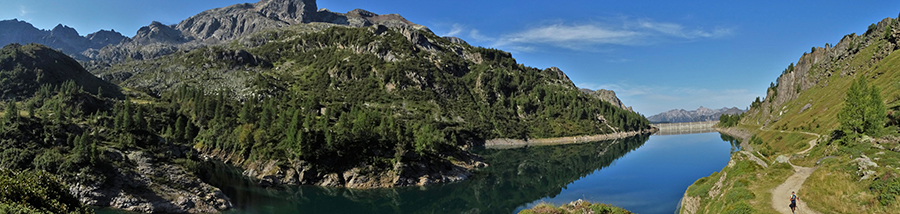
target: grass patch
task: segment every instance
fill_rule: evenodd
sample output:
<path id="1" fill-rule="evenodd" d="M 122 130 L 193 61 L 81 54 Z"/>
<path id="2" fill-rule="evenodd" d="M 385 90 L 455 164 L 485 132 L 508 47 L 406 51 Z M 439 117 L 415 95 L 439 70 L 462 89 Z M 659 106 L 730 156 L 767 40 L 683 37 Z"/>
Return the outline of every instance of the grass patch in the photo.
<path id="1" fill-rule="evenodd" d="M 701 178 L 696 181 L 690 186 L 688 187 L 687 191 L 687 195 L 693 197 L 703 197 L 707 196 L 709 191 L 717 180 L 719 176 L 719 172 L 713 172 L 710 176 Z"/>

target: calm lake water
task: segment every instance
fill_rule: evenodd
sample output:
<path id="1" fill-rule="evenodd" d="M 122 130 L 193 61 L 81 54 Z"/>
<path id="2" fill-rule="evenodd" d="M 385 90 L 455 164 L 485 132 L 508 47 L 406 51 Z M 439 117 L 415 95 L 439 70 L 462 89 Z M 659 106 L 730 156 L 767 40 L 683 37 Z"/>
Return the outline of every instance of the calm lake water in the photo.
<path id="1" fill-rule="evenodd" d="M 212 171 L 210 183 L 222 189 L 233 201 L 236 208 L 225 213 L 514 213 L 542 202 L 561 204 L 579 199 L 616 205 L 638 213 L 673 213 L 687 187 L 696 180 L 721 169 L 727 164 L 731 152 L 737 149 L 727 136 L 722 136 L 718 133 L 659 136 L 640 136 L 619 140 L 570 145 L 544 146 L 502 150 L 488 150 L 478 151 L 491 166 L 478 171 L 470 180 L 454 183 L 434 186 L 371 190 L 357 190 L 308 186 L 284 188 L 261 188 L 256 186 L 255 182 L 241 176 L 239 171 L 223 165 Z"/>

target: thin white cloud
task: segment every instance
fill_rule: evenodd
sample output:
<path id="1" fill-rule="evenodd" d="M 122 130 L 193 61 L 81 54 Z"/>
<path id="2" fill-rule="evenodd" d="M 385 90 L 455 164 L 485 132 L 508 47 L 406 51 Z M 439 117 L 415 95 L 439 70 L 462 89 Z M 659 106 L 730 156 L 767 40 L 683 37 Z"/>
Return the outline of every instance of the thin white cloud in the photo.
<path id="1" fill-rule="evenodd" d="M 502 36 L 494 45 L 501 46 L 521 44 L 547 44 L 572 49 L 586 45 L 609 44 L 622 44 L 629 45 L 637 43 L 636 39 L 641 32 L 625 29 L 618 29 L 596 25 L 569 25 L 555 24 L 553 25 L 541 26 L 533 28 L 520 32 Z"/>
<path id="2" fill-rule="evenodd" d="M 757 94 L 753 93 L 746 89 L 740 89 L 718 90 L 703 88 L 689 87 L 673 87 L 641 85 L 633 85 L 624 83 L 608 84 L 578 83 L 578 87 L 588 88 L 594 90 L 602 89 L 613 90 L 626 106 L 631 106 L 637 111 L 648 116 L 674 109 L 681 109 L 692 110 L 702 106 L 709 108 L 736 107 L 743 109 L 749 105 Z"/>
<path id="3" fill-rule="evenodd" d="M 459 35 L 466 29 L 460 24 L 453 24 L 453 25 L 450 30 L 445 36 L 454 36 L 454 37 Z"/>
<path id="4" fill-rule="evenodd" d="M 489 37 L 482 35 L 479 30 L 475 29 L 471 29 L 469 33 L 469 37 L 478 41 L 492 41 L 493 39 Z"/>
<path id="5" fill-rule="evenodd" d="M 693 27 L 687 27 L 681 24 L 668 22 L 659 22 L 646 19 L 632 20 L 621 18 L 612 21 L 596 22 L 578 24 L 550 23 L 536 25 L 520 31 L 505 34 L 498 36 L 486 36 L 477 29 L 471 29 L 459 24 L 454 24 L 446 35 L 451 36 L 464 35 L 468 32 L 469 39 L 488 43 L 494 47 L 515 50 L 519 49 L 530 51 L 535 51 L 541 47 L 553 47 L 581 51 L 599 51 L 612 45 L 625 46 L 639 46 L 656 44 L 666 42 L 688 42 L 703 39 L 716 39 L 732 35 L 733 29 L 719 27 L 709 30 Z"/>
<path id="6" fill-rule="evenodd" d="M 20 5 L 19 8 L 19 16 L 25 16 L 29 14 L 30 12 L 31 11 L 27 9 L 24 5 Z"/>

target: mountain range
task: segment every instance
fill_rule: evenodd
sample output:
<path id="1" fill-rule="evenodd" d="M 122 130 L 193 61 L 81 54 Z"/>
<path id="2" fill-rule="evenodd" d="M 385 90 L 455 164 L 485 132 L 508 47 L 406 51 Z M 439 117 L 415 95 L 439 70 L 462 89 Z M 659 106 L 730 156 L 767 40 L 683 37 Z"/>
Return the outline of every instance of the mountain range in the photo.
<path id="1" fill-rule="evenodd" d="M 675 123 L 688 122 L 711 121 L 719 120 L 719 117 L 724 114 L 734 115 L 743 113 L 745 111 L 734 107 L 730 108 L 710 109 L 702 106 L 695 110 L 674 109 L 648 117 L 648 120 L 653 123 Z"/>
<path id="2" fill-rule="evenodd" d="M 304 23 L 320 22 L 355 27 L 382 25 L 390 27 L 409 27 L 420 30 L 431 31 L 426 27 L 413 23 L 396 14 L 381 15 L 361 9 L 356 9 L 346 13 L 332 12 L 326 9 L 318 10 L 315 0 L 264 0 L 256 3 L 239 4 L 208 10 L 188 18 L 176 24 L 166 25 L 155 21 L 139 29 L 133 37 L 129 38 L 118 32 L 103 30 L 81 37 L 75 29 L 60 24 L 51 30 L 41 30 L 24 21 L 14 20 L 0 21 L 0 44 L 18 43 L 22 44 L 39 43 L 60 50 L 78 60 L 85 61 L 96 61 L 102 63 L 113 63 L 130 60 L 150 59 L 180 51 L 189 50 L 202 46 L 218 44 L 246 36 L 259 31 Z"/>

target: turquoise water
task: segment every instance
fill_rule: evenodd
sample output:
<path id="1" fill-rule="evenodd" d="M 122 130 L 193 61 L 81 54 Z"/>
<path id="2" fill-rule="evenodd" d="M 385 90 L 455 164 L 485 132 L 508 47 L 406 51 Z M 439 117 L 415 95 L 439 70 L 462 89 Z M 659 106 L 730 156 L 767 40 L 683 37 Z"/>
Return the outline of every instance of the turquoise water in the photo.
<path id="1" fill-rule="evenodd" d="M 455 183 L 433 186 L 370 190 L 357 190 L 308 186 L 281 188 L 261 188 L 256 186 L 255 182 L 242 177 L 238 171 L 222 164 L 212 171 L 210 183 L 222 189 L 233 201 L 235 208 L 225 213 L 513 213 L 541 202 L 560 204 L 580 199 L 616 205 L 638 213 L 673 213 L 686 188 L 696 180 L 722 169 L 727 163 L 731 152 L 738 148 L 717 132 L 685 135 L 653 136 L 640 136 L 620 140 L 571 145 L 529 147 L 516 149 L 478 151 L 491 166 L 480 170 L 469 180 Z"/>

